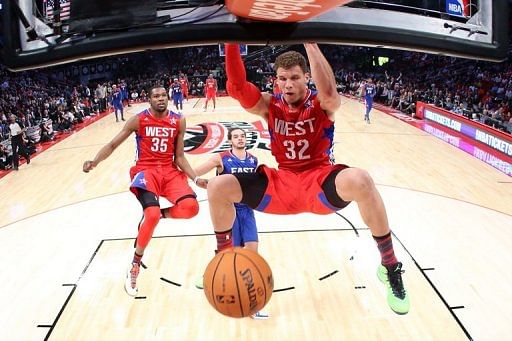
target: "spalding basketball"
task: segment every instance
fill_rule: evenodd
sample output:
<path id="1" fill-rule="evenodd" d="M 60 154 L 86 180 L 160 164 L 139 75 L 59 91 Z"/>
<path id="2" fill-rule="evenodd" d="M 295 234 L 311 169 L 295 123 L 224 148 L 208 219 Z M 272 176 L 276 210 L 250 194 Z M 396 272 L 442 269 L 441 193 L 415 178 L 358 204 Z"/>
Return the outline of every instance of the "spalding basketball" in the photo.
<path id="1" fill-rule="evenodd" d="M 217 311 L 226 316 L 238 318 L 249 316 L 261 310 L 267 303 L 272 295 L 273 287 L 273 278 L 271 269 L 263 257 L 256 252 L 238 247 L 234 247 L 223 251 L 219 253 L 211 260 L 206 269 L 203 278 L 203 286 L 205 294 L 209 302 Z"/>

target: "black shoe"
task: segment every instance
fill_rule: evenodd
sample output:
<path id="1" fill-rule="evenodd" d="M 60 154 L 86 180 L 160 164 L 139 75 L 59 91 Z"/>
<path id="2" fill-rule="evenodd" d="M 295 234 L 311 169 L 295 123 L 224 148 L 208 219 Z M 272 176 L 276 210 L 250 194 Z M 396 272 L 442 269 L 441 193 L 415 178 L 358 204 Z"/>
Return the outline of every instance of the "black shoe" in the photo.
<path id="1" fill-rule="evenodd" d="M 27 159 L 26 158 L 27 165 L 30 164 L 31 160 L 29 155 Z"/>
<path id="2" fill-rule="evenodd" d="M 125 121 L 124 117 L 123 119 L 122 117 L 122 121 Z"/>
<path id="3" fill-rule="evenodd" d="M 14 172 L 15 171 L 18 171 L 18 167 L 13 167 Z"/>

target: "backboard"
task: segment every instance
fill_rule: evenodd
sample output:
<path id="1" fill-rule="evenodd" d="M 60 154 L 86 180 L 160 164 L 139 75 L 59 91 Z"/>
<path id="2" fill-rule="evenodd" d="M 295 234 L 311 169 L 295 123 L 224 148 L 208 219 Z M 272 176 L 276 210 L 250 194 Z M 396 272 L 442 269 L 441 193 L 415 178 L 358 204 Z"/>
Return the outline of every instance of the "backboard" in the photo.
<path id="1" fill-rule="evenodd" d="M 291 44 L 309 41 L 324 43 L 384 47 L 421 51 L 477 59 L 500 61 L 506 58 L 508 45 L 508 5 L 507 1 L 473 0 L 393 0 L 353 1 L 343 6 L 336 7 L 315 17 L 299 22 L 266 21 L 264 15 L 260 15 L 258 22 L 233 15 L 222 0 L 149 0 L 145 1 L 125 0 L 3 0 L 1 12 L 4 38 L 4 62 L 12 71 L 59 64 L 88 58 L 146 50 L 229 42 L 240 42 L 250 44 Z M 236 0 L 257 6 L 284 6 L 290 1 L 280 0 Z M 297 0 L 293 2 L 321 6 L 323 0 Z"/>

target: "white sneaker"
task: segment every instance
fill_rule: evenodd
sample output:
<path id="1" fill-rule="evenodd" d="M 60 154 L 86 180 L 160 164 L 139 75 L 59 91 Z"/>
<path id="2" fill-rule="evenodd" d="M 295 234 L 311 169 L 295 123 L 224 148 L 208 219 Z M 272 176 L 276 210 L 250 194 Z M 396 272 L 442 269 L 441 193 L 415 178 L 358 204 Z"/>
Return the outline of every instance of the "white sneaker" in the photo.
<path id="1" fill-rule="evenodd" d="M 138 290 L 136 282 L 140 271 L 140 265 L 136 263 L 132 263 L 126 275 L 125 283 L 124 287 L 127 294 L 133 297 L 137 296 Z"/>
<path id="2" fill-rule="evenodd" d="M 268 313 L 263 311 L 260 311 L 255 314 L 251 315 L 251 318 L 257 320 L 264 320 L 269 319 L 269 315 Z"/>

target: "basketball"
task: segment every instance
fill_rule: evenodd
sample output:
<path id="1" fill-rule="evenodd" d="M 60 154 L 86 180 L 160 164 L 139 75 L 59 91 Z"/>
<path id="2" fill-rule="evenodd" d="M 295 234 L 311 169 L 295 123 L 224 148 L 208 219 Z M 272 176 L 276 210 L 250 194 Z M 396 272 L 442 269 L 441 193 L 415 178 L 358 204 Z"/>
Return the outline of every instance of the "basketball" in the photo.
<path id="1" fill-rule="evenodd" d="M 271 269 L 263 257 L 256 252 L 238 247 L 236 247 L 219 252 L 210 262 L 206 268 L 203 279 L 203 285 L 205 294 L 209 302 L 216 310 L 222 314 L 230 317 L 239 318 L 249 316 L 261 310 L 267 303 L 270 299 L 273 289 L 273 278 Z"/>

